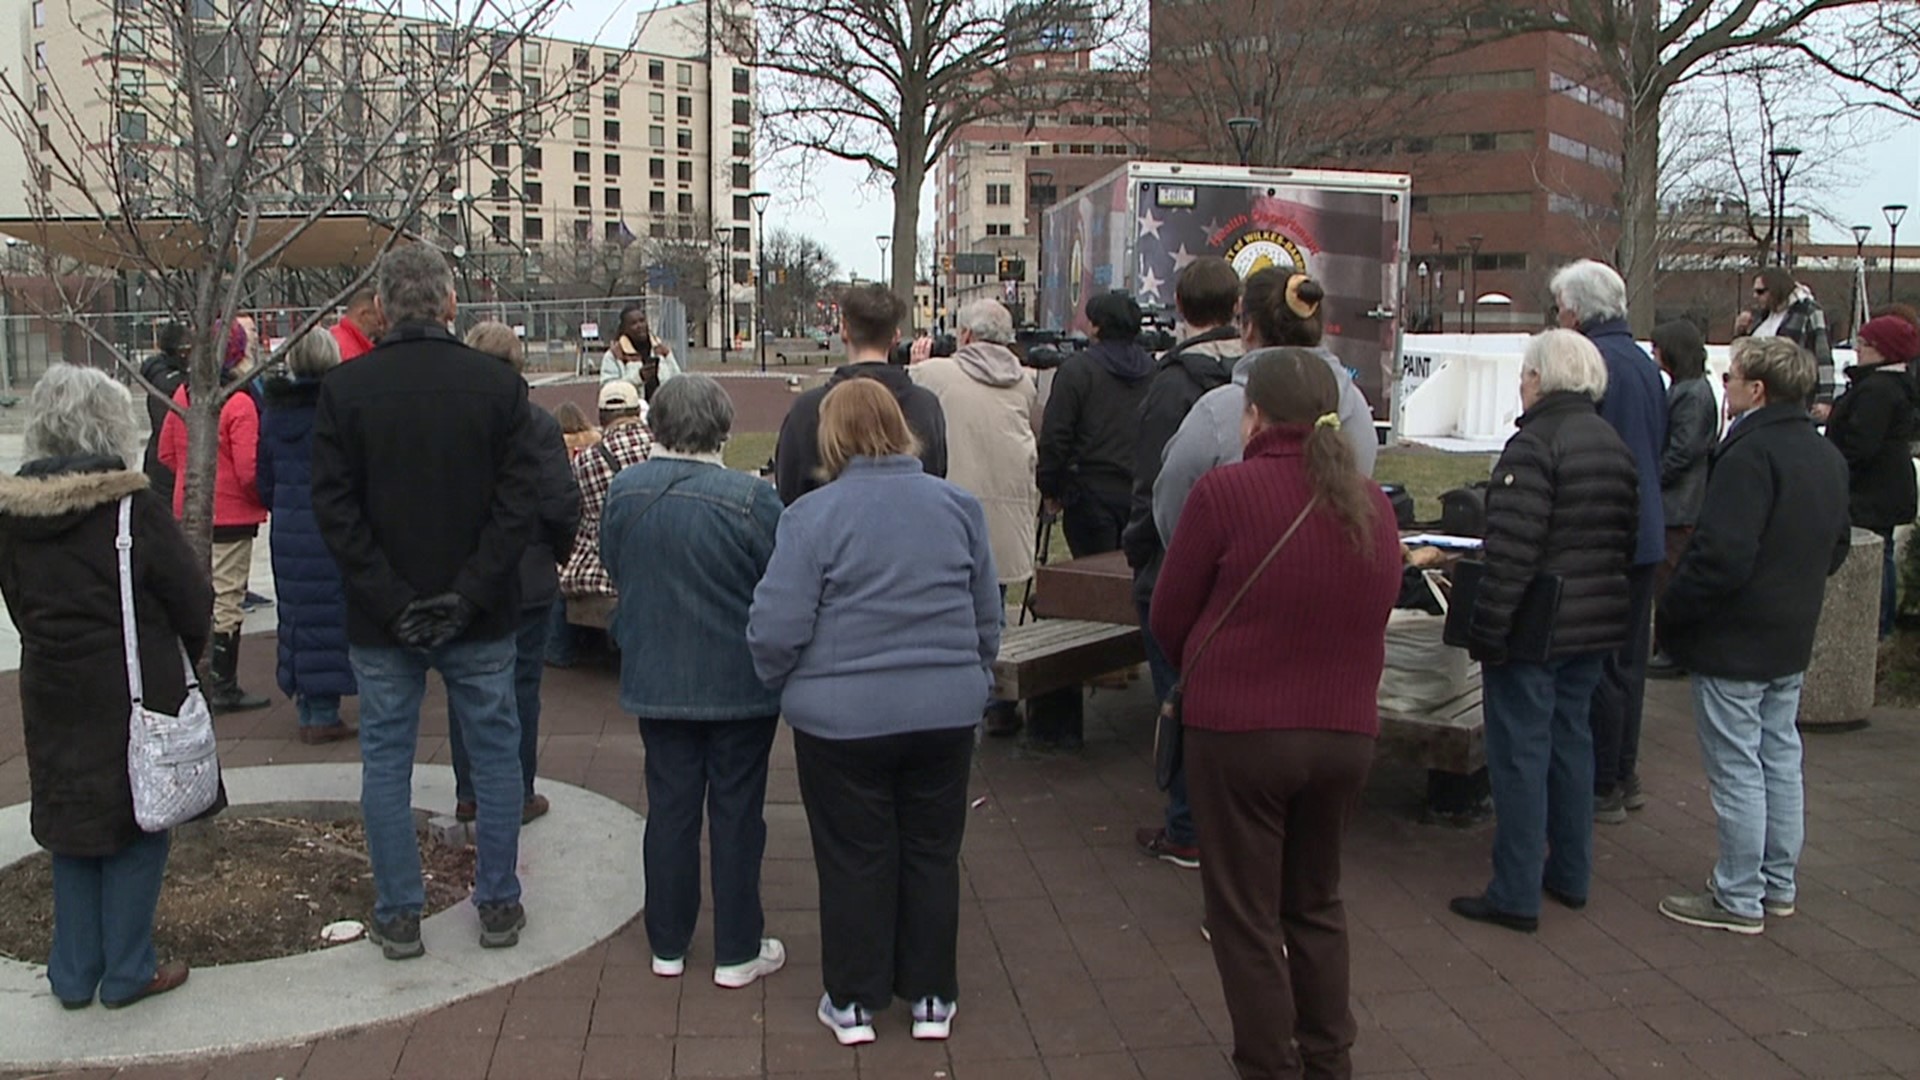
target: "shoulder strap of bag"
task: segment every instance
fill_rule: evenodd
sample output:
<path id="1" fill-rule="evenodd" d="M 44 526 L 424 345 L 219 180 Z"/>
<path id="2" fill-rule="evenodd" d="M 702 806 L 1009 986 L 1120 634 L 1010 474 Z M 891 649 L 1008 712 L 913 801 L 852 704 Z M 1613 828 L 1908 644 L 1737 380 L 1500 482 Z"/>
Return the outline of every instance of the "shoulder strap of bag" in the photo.
<path id="1" fill-rule="evenodd" d="M 1224 609 L 1195 650 L 1192 659 L 1188 661 L 1186 667 L 1189 672 L 1193 669 L 1215 636 L 1271 562 L 1287 544 L 1319 502 L 1319 495 L 1314 495 L 1292 523 L 1252 572 Z"/>
<path id="2" fill-rule="evenodd" d="M 132 539 L 131 530 L 132 495 L 126 495 L 119 500 L 116 545 L 123 636 L 130 701 L 136 708 L 142 704 L 144 691 L 135 612 L 131 558 Z M 198 686 L 197 677 L 182 643 L 180 650 L 187 686 L 190 690 Z"/>

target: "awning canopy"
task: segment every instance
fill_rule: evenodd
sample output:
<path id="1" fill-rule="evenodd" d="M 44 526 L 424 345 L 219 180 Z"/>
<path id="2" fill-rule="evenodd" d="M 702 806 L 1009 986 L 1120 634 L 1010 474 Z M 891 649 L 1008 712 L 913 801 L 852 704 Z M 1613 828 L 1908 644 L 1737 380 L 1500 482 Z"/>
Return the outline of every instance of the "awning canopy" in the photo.
<path id="1" fill-rule="evenodd" d="M 205 230 L 199 222 L 183 217 L 151 217 L 134 220 L 75 217 L 0 219 L 0 235 L 91 265 L 111 269 L 190 269 L 200 266 L 208 254 Z M 331 213 L 310 221 L 303 213 L 262 214 L 249 251 L 263 255 L 290 233 L 299 232 L 269 265 L 288 269 L 364 267 L 376 258 L 395 231 L 364 213 Z"/>

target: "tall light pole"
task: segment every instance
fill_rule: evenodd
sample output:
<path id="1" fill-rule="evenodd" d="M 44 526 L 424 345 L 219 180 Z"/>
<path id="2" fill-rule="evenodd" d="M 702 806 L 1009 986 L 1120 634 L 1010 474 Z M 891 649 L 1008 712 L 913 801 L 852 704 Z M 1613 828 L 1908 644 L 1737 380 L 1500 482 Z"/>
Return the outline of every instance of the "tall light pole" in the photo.
<path id="1" fill-rule="evenodd" d="M 1472 249 L 1465 243 L 1457 245 L 1456 249 L 1460 263 L 1460 275 L 1457 295 L 1459 304 L 1459 321 L 1462 326 L 1469 324 L 1467 307 L 1469 288 L 1469 272 L 1472 260 Z"/>
<path id="2" fill-rule="evenodd" d="M 1854 336 L 1865 320 L 1861 317 L 1864 309 L 1869 303 L 1866 292 L 1865 277 L 1864 247 L 1872 228 L 1866 224 L 1856 224 L 1850 228 L 1856 240 L 1856 258 L 1853 278 L 1852 299 L 1849 316 L 1849 341 Z"/>
<path id="3" fill-rule="evenodd" d="M 1477 290 L 1477 255 L 1485 238 L 1480 234 L 1471 234 L 1468 239 L 1468 259 L 1467 290 L 1472 296 L 1472 304 L 1469 317 L 1469 333 L 1477 333 L 1477 309 L 1479 305 Z"/>
<path id="4" fill-rule="evenodd" d="M 1893 303 L 1895 292 L 1895 264 L 1897 257 L 1897 230 L 1903 219 L 1908 208 L 1905 204 L 1889 204 L 1883 207 L 1883 214 L 1889 225 L 1890 231 L 1888 255 L 1888 304 Z"/>
<path id="5" fill-rule="evenodd" d="M 1429 266 L 1424 259 L 1417 264 L 1417 275 L 1419 283 L 1419 305 L 1416 315 L 1413 332 L 1422 333 L 1426 332 L 1429 315 L 1430 297 L 1428 292 L 1429 284 Z"/>
<path id="6" fill-rule="evenodd" d="M 734 282 L 731 245 L 732 239 L 730 232 L 721 233 L 720 240 L 722 260 L 721 289 L 722 321 L 722 359 L 723 365 L 728 361 L 732 336 L 731 313 L 731 292 Z"/>
<path id="7" fill-rule="evenodd" d="M 1238 156 L 1240 166 L 1249 165 L 1256 135 L 1261 126 L 1261 121 L 1256 117 L 1238 116 L 1227 119 L 1226 124 Z"/>
<path id="8" fill-rule="evenodd" d="M 1046 242 L 1044 213 L 1053 200 L 1054 192 L 1053 184 L 1054 173 L 1047 169 L 1034 169 L 1029 172 L 1029 201 L 1033 203 L 1034 209 L 1036 244 L 1035 260 L 1038 265 L 1034 276 L 1033 297 L 1033 316 L 1028 320 L 1031 325 L 1040 325 L 1044 312 L 1044 289 L 1046 282 L 1045 246 Z"/>
<path id="9" fill-rule="evenodd" d="M 1792 147 L 1779 147 L 1770 151 L 1771 164 L 1777 188 L 1776 209 L 1776 225 L 1773 238 L 1775 246 L 1774 256 L 1776 265 L 1785 266 L 1787 262 L 1787 182 L 1802 151 Z"/>
<path id="10" fill-rule="evenodd" d="M 756 237 L 757 271 L 755 277 L 755 311 L 756 337 L 761 373 L 766 373 L 767 367 L 766 352 L 766 321 L 764 308 L 765 256 L 765 244 L 764 215 L 771 198 L 771 192 L 753 191 L 748 197 L 756 218 Z"/>

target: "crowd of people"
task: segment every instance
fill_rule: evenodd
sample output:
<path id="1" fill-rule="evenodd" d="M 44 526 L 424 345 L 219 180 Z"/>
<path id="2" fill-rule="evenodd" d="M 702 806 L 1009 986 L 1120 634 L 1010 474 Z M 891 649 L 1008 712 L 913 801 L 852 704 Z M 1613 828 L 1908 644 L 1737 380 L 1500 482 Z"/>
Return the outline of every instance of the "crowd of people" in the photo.
<path id="1" fill-rule="evenodd" d="M 287 344 L 285 374 L 231 392 L 220 411 L 211 565 L 182 536 L 186 426 L 164 403 L 143 456 L 127 391 L 98 371 L 58 366 L 32 391 L 27 467 L 0 482 L 0 588 L 26 643 L 21 681 L 37 840 L 55 854 L 54 994 L 68 1007 L 121 1006 L 184 983 L 185 966 L 156 962 L 151 933 L 167 835 L 142 833 L 130 810 L 113 539 L 116 503 L 132 500 L 133 603 L 148 697 L 168 709 L 188 695 L 174 644 L 204 661 L 201 686 L 216 711 L 266 704 L 238 685 L 239 628 L 251 547 L 268 516 L 278 601 L 278 680 L 309 743 L 359 738 L 367 843 L 377 895 L 369 934 L 389 960 L 421 956 L 422 879 L 410 788 L 427 671 L 445 681 L 458 819 L 472 823 L 481 947 L 513 947 L 529 918 L 516 870 L 522 828 L 551 809 L 535 788 L 543 668 L 572 656 L 567 598 L 605 599 L 622 711 L 635 717 L 646 752 L 645 927 L 656 976 L 683 977 L 695 948 L 706 828 L 715 984 L 745 988 L 788 962 L 759 901 L 769 761 L 783 717 L 791 732 L 819 886 L 820 1020 L 843 1046 L 873 1041 L 875 1014 L 903 998 L 917 1038 L 947 1038 L 959 1004 L 960 854 L 977 732 L 1069 753 L 1083 742 L 1079 689 L 1021 704 L 991 696 L 1010 590 L 1033 575 L 1035 522 L 1057 516 L 1074 555 L 1125 552 L 1156 699 L 1178 701 L 1183 747 L 1160 822 L 1136 833 L 1142 852 L 1200 873 L 1207 933 L 1233 1018 L 1235 1064 L 1244 1078 L 1344 1074 L 1353 1042 L 1341 839 L 1372 765 L 1387 625 L 1404 566 L 1393 509 L 1371 475 L 1379 447 L 1369 406 L 1325 338 L 1325 289 L 1308 274 L 1194 259 L 1175 283 L 1185 337 L 1156 357 L 1140 345 L 1141 309 L 1118 292 L 1088 302 L 1095 343 L 1060 366 L 1043 404 L 1004 307 L 988 299 L 961 308 L 954 354 L 890 363 L 906 310 L 883 286 L 852 288 L 840 304 L 848 364 L 791 403 L 769 481 L 724 465 L 734 406 L 720 382 L 681 367 L 630 309 L 605 362 L 596 418 L 531 406 L 513 328 L 483 322 L 457 338 L 454 280 L 441 254 L 420 244 L 392 251 L 337 325 Z M 1636 768 L 1646 678 L 1687 672 L 1720 834 L 1720 853 L 1705 892 L 1669 896 L 1659 910 L 1688 924 L 1754 934 L 1794 910 L 1803 800 L 1794 716 L 1828 573 L 1846 557 L 1850 524 L 1883 531 L 1913 519 L 1917 327 L 1895 314 L 1865 324 L 1846 393 L 1798 337 L 1825 329 L 1771 270 L 1754 283 L 1771 314 L 1744 318 L 1725 382 L 1724 434 L 1698 327 L 1662 324 L 1647 355 L 1628 332 L 1625 283 L 1606 265 L 1582 260 L 1551 281 L 1562 327 L 1533 337 L 1522 359 L 1518 429 L 1493 468 L 1468 637 L 1483 670 L 1488 773 L 1496 815 L 1490 883 L 1450 905 L 1460 917 L 1534 932 L 1544 898 L 1579 909 L 1592 891 L 1594 822 L 1620 822 L 1650 799 Z M 168 334 L 147 381 L 184 406 L 185 334 Z M 257 344 L 241 322 L 229 328 L 225 369 L 236 379 Z M 358 729 L 341 719 L 341 699 L 358 695 Z"/>

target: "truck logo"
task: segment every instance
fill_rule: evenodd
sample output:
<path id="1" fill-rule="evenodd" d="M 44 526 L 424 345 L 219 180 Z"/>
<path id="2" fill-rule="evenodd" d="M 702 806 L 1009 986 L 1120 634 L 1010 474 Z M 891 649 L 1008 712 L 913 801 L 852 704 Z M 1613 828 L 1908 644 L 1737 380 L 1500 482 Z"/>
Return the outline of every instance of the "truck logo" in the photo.
<path id="1" fill-rule="evenodd" d="M 1225 257 L 1243 279 L 1261 270 L 1275 268 L 1288 272 L 1305 269 L 1305 258 L 1297 244 L 1287 236 L 1276 231 L 1260 229 L 1247 231 L 1227 248 Z"/>

